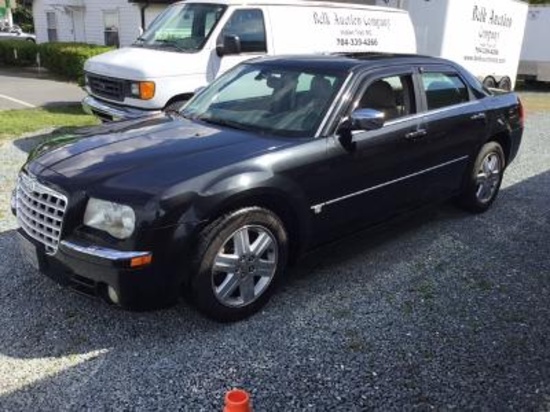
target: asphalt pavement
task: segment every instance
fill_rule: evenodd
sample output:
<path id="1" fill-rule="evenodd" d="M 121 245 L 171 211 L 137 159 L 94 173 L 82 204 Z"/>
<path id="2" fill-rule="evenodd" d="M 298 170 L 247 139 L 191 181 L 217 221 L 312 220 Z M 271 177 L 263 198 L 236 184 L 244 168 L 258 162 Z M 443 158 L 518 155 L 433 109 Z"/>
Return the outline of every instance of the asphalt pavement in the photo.
<path id="1" fill-rule="evenodd" d="M 76 83 L 70 83 L 56 79 L 43 70 L 23 68 L 19 69 L 0 67 L 0 110 L 18 109 L 79 103 L 86 94 Z"/>

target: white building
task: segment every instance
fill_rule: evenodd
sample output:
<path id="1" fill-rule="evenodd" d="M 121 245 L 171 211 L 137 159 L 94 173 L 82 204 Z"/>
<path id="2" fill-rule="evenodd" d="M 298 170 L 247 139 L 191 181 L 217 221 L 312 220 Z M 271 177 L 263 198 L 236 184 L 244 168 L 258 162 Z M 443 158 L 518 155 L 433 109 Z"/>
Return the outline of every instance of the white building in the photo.
<path id="1" fill-rule="evenodd" d="M 175 0 L 151 0 L 147 1 L 131 0 L 33 0 L 33 13 L 37 42 L 42 43 L 51 41 L 68 42 L 79 42 L 104 45 L 126 46 L 134 42 L 139 35 L 141 26 L 146 26 L 170 3 Z"/>

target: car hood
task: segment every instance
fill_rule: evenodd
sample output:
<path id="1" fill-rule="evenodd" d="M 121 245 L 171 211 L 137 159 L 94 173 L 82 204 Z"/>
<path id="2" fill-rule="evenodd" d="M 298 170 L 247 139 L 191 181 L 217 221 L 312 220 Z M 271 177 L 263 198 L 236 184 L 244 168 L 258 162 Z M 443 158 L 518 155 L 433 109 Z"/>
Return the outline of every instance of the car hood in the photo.
<path id="1" fill-rule="evenodd" d="M 188 75 L 199 74 L 204 74 L 204 69 L 207 65 L 204 61 L 204 53 L 189 53 L 175 52 L 169 49 L 151 49 L 140 47 L 125 47 L 95 56 L 87 60 L 85 64 L 85 71 L 92 73 L 110 77 L 132 80 L 148 80 L 162 77 Z"/>
<path id="2" fill-rule="evenodd" d="M 63 186 L 69 186 L 68 191 L 101 189 L 102 193 L 109 193 L 115 196 L 125 193 L 138 192 L 146 192 L 155 195 L 174 185 L 258 155 L 276 150 L 289 144 L 289 140 L 275 137 L 261 137 L 251 133 L 214 126 L 167 115 L 163 115 L 156 117 L 137 121 L 121 122 L 99 127 L 94 131 L 102 134 L 65 136 L 36 149 L 26 167 L 30 173 L 40 175 L 47 170 L 63 177 Z"/>

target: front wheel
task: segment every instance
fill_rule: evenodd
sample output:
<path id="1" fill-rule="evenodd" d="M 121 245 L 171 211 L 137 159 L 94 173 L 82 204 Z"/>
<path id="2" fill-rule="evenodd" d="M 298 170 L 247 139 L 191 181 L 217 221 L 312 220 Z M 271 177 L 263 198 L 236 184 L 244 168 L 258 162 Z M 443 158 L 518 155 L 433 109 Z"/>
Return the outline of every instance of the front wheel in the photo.
<path id="1" fill-rule="evenodd" d="M 164 109 L 165 112 L 179 112 L 187 102 L 189 100 L 177 100 L 168 104 Z"/>
<path id="2" fill-rule="evenodd" d="M 467 210 L 474 213 L 482 213 L 489 209 L 496 198 L 498 194 L 502 180 L 505 167 L 505 158 L 503 150 L 499 143 L 493 141 L 485 144 L 481 149 L 468 175 L 465 184 L 465 188 L 459 198 L 459 203 Z"/>
<path id="3" fill-rule="evenodd" d="M 487 76 L 483 81 L 483 86 L 487 88 L 488 89 L 496 88 L 497 87 L 497 83 L 494 77 L 490 76 Z"/>
<path id="4" fill-rule="evenodd" d="M 205 228 L 201 233 L 194 263 L 194 274 L 191 281 L 192 298 L 199 310 L 211 318 L 221 322 L 235 321 L 245 318 L 256 312 L 267 303 L 277 282 L 286 266 L 288 251 L 288 237 L 282 221 L 271 211 L 257 207 L 251 207 L 238 210 L 221 217 Z"/>

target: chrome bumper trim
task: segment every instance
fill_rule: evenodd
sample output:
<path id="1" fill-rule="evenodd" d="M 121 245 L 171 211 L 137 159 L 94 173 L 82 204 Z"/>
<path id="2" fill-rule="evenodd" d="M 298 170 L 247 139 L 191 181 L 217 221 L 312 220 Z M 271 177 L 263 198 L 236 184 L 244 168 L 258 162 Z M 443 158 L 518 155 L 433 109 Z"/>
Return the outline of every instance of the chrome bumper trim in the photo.
<path id="1" fill-rule="evenodd" d="M 119 120 L 127 120 L 134 119 L 146 116 L 161 114 L 161 110 L 147 110 L 125 107 L 102 101 L 93 97 L 93 96 L 88 95 L 81 102 L 83 109 L 86 113 L 103 118 L 103 116 L 109 118 L 114 121 Z"/>
<path id="2" fill-rule="evenodd" d="M 62 249 L 75 251 L 82 254 L 112 261 L 121 261 L 130 260 L 134 258 L 148 256 L 146 255 L 151 255 L 151 252 L 143 251 L 121 251 L 102 247 L 94 245 L 88 245 L 80 244 L 73 242 L 64 240 L 60 242 L 60 248 Z"/>

